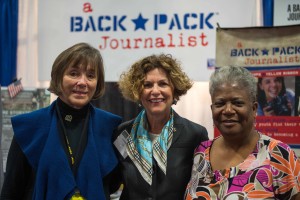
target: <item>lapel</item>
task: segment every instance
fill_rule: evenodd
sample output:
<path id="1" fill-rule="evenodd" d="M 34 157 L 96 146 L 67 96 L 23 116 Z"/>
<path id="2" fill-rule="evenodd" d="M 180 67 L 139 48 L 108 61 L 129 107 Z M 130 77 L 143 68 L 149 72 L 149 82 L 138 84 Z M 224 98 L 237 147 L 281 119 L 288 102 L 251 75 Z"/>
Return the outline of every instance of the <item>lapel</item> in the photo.
<path id="1" fill-rule="evenodd" d="M 182 123 L 182 119 L 174 110 L 174 127 L 173 138 L 171 146 L 177 142 L 178 138 L 179 138 L 181 133 L 182 133 L 184 128 L 184 124 Z"/>
<path id="2" fill-rule="evenodd" d="M 62 198 L 66 197 L 68 193 L 70 193 L 75 186 L 76 186 L 76 182 L 69 164 L 67 155 L 63 148 L 63 146 L 58 144 L 62 142 L 59 137 L 59 134 L 57 130 L 57 120 L 56 115 L 53 115 L 53 118 L 49 132 L 49 135 L 46 141 L 39 163 L 39 169 L 37 173 L 37 180 L 36 189 L 41 191 L 40 185 L 50 185 L 50 187 L 45 187 L 43 188 L 47 194 L 47 198 Z M 40 191 L 36 191 L 37 197 L 45 195 Z M 56 185 L 57 188 L 52 188 L 51 185 Z M 48 171 L 46 174 L 39 171 Z M 56 177 L 60 177 L 58 182 Z M 45 182 L 46 179 L 49 182 Z M 41 184 L 38 183 L 41 182 Z"/>

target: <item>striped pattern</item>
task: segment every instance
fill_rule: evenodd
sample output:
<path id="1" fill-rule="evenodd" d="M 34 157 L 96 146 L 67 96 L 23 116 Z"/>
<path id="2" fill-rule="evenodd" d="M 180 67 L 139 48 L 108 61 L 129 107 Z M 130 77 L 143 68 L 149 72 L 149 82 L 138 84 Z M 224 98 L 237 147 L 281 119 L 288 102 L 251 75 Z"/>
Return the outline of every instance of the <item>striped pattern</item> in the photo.
<path id="1" fill-rule="evenodd" d="M 8 91 L 10 98 L 13 98 L 19 94 L 23 89 L 23 87 L 21 83 L 21 79 L 18 80 L 14 82 L 9 85 L 8 86 Z"/>

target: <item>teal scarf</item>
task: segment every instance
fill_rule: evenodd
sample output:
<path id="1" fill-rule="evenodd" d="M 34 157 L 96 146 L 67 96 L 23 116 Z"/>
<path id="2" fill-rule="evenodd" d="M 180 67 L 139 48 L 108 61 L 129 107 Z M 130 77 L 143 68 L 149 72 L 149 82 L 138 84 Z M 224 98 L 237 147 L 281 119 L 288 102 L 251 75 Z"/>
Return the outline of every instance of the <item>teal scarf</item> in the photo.
<path id="1" fill-rule="evenodd" d="M 147 124 L 147 119 L 146 115 L 145 110 L 141 111 L 139 115 L 136 118 L 134 122 L 132 127 L 131 132 L 127 139 L 127 153 L 138 169 L 142 176 L 145 180 L 150 186 L 152 184 L 153 164 L 153 157 L 157 161 L 158 165 L 162 171 L 166 174 L 167 160 L 167 151 L 171 144 L 173 136 L 173 109 L 171 109 L 171 113 L 169 121 L 165 124 L 158 138 L 152 142 L 149 135 L 148 130 L 146 130 Z"/>

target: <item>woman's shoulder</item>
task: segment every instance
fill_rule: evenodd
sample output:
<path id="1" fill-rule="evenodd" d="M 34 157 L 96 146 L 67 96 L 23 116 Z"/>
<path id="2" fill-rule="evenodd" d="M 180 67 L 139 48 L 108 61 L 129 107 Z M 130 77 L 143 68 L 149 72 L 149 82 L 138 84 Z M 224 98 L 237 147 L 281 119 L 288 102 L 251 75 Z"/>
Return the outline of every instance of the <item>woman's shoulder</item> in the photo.
<path id="1" fill-rule="evenodd" d="M 118 125 L 117 129 L 114 132 L 113 136 L 113 140 L 115 140 L 118 136 L 122 134 L 122 132 L 127 131 L 127 133 L 125 134 L 129 135 L 130 131 L 134 121 L 134 119 L 128 121 L 126 121 Z"/>
<path id="2" fill-rule="evenodd" d="M 28 123 L 25 121 L 31 121 L 38 122 L 35 120 L 41 121 L 39 120 L 45 121 L 45 118 L 49 118 L 49 114 L 50 115 L 53 113 L 54 109 L 54 103 L 50 104 L 52 105 L 36 110 L 32 111 L 33 112 L 23 113 L 12 117 L 12 122 L 19 121 Z"/>
<path id="3" fill-rule="evenodd" d="M 291 89 L 287 88 L 286 91 L 287 95 L 293 97 L 295 96 L 295 92 Z"/>
<path id="4" fill-rule="evenodd" d="M 207 129 L 203 126 L 190 120 L 180 116 L 176 113 L 175 112 L 174 119 L 174 128 L 184 133 L 185 134 L 183 134 L 185 138 L 189 138 L 193 140 L 196 147 L 200 142 L 205 141 L 209 139 Z"/>
<path id="5" fill-rule="evenodd" d="M 214 140 L 207 140 L 202 142 L 195 148 L 195 152 L 196 154 L 199 153 L 207 151 L 207 149 L 211 147 L 213 143 Z"/>
<path id="6" fill-rule="evenodd" d="M 121 120 L 121 117 L 113 113 L 100 109 L 101 108 L 92 107 L 92 108 L 96 114 L 102 117 L 110 119 L 114 119 Z"/>
<path id="7" fill-rule="evenodd" d="M 195 133 L 201 135 L 201 137 L 205 135 L 208 140 L 208 134 L 207 129 L 203 126 L 197 123 L 185 118 L 180 116 L 181 115 L 175 114 L 174 119 L 174 127 L 176 128 L 178 126 L 183 126 L 184 128 L 184 129 L 188 130 L 189 133 Z"/>
<path id="8" fill-rule="evenodd" d="M 123 131 L 125 129 L 129 129 L 127 128 L 131 129 L 132 125 L 133 125 L 134 119 L 132 119 L 127 121 L 126 121 L 120 124 L 117 129 L 119 131 Z"/>
<path id="9" fill-rule="evenodd" d="M 287 144 L 281 141 L 274 138 L 268 136 L 264 134 L 260 133 L 261 136 L 259 141 L 260 145 L 260 147 L 266 146 L 267 151 L 268 150 L 270 154 L 275 153 L 277 153 L 276 154 L 280 152 L 284 154 L 286 154 L 283 152 L 293 152 L 292 148 Z"/>
<path id="10" fill-rule="evenodd" d="M 205 127 L 199 124 L 188 119 L 183 117 L 176 113 L 174 115 L 174 123 L 177 124 L 183 124 L 192 128 L 193 127 L 197 129 L 206 129 Z"/>

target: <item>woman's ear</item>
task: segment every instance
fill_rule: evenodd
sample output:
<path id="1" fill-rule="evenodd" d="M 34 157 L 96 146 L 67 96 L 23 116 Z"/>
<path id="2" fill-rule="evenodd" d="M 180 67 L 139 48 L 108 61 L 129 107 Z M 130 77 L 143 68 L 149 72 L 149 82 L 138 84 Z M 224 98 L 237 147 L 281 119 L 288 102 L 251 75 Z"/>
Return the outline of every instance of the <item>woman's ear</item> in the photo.
<path id="1" fill-rule="evenodd" d="M 255 117 L 257 112 L 258 107 L 258 103 L 259 102 L 255 101 L 254 100 L 253 105 L 252 107 L 254 108 L 252 108 L 255 113 Z"/>

